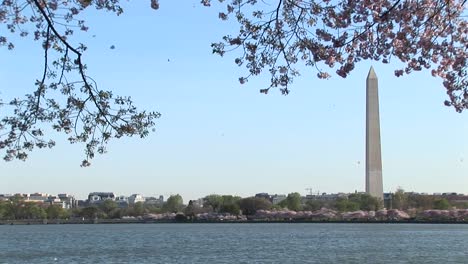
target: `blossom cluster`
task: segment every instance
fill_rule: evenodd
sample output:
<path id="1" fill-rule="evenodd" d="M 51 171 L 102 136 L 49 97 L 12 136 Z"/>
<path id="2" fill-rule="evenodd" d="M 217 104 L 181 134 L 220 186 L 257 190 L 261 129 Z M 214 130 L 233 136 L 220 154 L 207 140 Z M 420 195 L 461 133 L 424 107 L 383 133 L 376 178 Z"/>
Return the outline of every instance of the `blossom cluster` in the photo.
<path id="1" fill-rule="evenodd" d="M 266 94 L 271 87 L 278 87 L 284 94 L 288 94 L 288 86 L 299 73 L 295 66 L 299 62 L 316 69 L 318 78 L 326 79 L 332 77 L 326 68 L 335 69 L 336 74 L 344 78 L 348 76 L 358 62 L 365 60 L 371 60 L 386 63 L 396 60 L 406 66 L 395 69 L 395 76 L 401 76 L 415 71 L 428 70 L 434 76 L 442 78 L 443 84 L 449 97 L 445 104 L 460 112 L 468 107 L 468 25 L 466 19 L 466 0 L 419 0 L 409 1 L 393 0 L 321 1 L 279 0 L 266 2 L 253 0 L 217 0 L 226 3 L 226 10 L 218 16 L 223 20 L 234 18 L 240 27 L 237 35 L 226 35 L 221 42 L 212 44 L 213 52 L 223 56 L 226 51 L 239 50 L 235 63 L 246 67 L 249 74 L 239 79 L 243 84 L 252 76 L 258 75 L 266 69 L 272 77 L 269 88 L 259 90 Z M 202 0 L 202 5 L 211 6 L 211 0 Z"/>
<path id="2" fill-rule="evenodd" d="M 93 7 L 120 15 L 123 11 L 118 0 L 79 0 L 75 1 L 59 0 L 5 0 L 0 3 L 0 22 L 8 31 L 0 30 L 0 45 L 13 49 L 15 45 L 7 38 L 6 31 L 10 36 L 16 34 L 24 38 L 30 36 L 41 45 L 44 51 L 43 71 L 35 83 L 33 91 L 22 98 L 0 101 L 0 106 L 11 108 L 0 120 L 0 150 L 5 152 L 4 160 L 9 161 L 15 159 L 26 160 L 29 152 L 36 148 L 52 148 L 56 143 L 48 136 L 51 130 L 65 134 L 70 144 L 80 143 L 84 145 L 85 158 L 82 162 L 81 166 L 89 166 L 92 158 L 97 154 L 106 153 L 106 145 L 111 139 L 132 136 L 146 137 L 161 114 L 156 112 L 138 111 L 130 97 L 115 95 L 112 91 L 99 89 L 96 81 L 88 75 L 86 65 L 83 58 L 87 47 L 83 44 L 74 45 L 71 41 L 76 30 L 87 31 L 88 27 L 80 15 L 84 9 Z M 151 0 L 151 7 L 156 10 L 159 6 L 158 0 Z"/>

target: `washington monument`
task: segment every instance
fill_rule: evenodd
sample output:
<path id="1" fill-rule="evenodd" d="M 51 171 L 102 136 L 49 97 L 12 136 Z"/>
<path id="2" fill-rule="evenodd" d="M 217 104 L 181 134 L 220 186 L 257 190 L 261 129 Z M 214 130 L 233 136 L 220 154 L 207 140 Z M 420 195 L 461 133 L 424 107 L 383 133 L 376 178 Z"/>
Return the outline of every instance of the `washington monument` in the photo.
<path id="1" fill-rule="evenodd" d="M 366 81 L 366 193 L 367 193 L 375 197 L 383 199 L 382 165 L 381 158 L 380 124 L 379 117 L 378 83 L 378 80 L 373 68 L 371 66 Z"/>

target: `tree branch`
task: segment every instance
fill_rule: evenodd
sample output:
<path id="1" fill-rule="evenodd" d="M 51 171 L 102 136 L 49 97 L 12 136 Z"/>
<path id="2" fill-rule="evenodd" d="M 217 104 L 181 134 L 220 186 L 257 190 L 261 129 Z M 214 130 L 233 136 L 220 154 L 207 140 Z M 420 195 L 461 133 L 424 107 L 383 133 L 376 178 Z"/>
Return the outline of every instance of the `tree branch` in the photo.
<path id="1" fill-rule="evenodd" d="M 82 53 L 68 43 L 58 32 L 54 26 L 52 21 L 40 4 L 38 0 L 33 0 L 36 6 L 44 18 L 47 22 L 48 26 L 52 31 L 57 38 L 70 50 L 78 56 L 74 63 L 78 65 L 80 75 L 83 81 L 84 85 L 97 109 L 100 114 L 113 129 L 118 130 L 118 128 L 113 125 L 107 118 L 107 113 L 103 111 L 98 102 L 91 87 L 88 82 L 86 77 L 84 73 L 84 67 L 81 60 Z"/>

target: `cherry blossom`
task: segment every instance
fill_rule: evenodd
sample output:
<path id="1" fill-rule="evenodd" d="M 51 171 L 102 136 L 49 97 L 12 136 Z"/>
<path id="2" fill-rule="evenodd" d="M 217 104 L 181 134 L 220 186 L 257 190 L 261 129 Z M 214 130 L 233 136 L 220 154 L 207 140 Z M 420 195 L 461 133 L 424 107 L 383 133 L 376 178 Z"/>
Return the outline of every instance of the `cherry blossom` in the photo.
<path id="1" fill-rule="evenodd" d="M 8 107 L 12 109 L 4 112 L 13 114 L 3 116 L 0 120 L 0 149 L 5 151 L 4 160 L 9 161 L 14 159 L 25 160 L 29 152 L 36 148 L 52 148 L 56 144 L 46 132 L 45 125 L 49 125 L 57 132 L 66 134 L 70 143 L 82 143 L 85 149 L 85 158 L 80 165 L 88 166 L 96 153 L 102 154 L 106 152 L 106 145 L 111 139 L 132 136 L 146 137 L 155 124 L 155 120 L 161 115 L 156 112 L 138 111 L 129 97 L 116 95 L 111 91 L 100 89 L 94 79 L 88 75 L 84 61 L 85 44 L 74 46 L 68 42 L 76 29 L 87 31 L 88 27 L 84 21 L 76 18 L 84 9 L 92 7 L 112 12 L 118 15 L 123 12 L 118 0 L 3 0 L 0 5 L 0 21 L 10 33 L 26 38 L 30 36 L 41 45 L 44 51 L 44 61 L 43 72 L 36 82 L 34 91 L 21 98 L 15 98 L 5 102 L 0 100 L 0 107 Z M 3 34 L 3 28 L 0 32 L 0 46 L 5 46 L 9 49 L 14 49 L 14 44 Z M 157 0 L 151 0 L 151 7 L 156 10 L 159 6 Z"/>
<path id="2" fill-rule="evenodd" d="M 243 84 L 252 76 L 258 75 L 266 71 L 271 75 L 271 83 L 260 91 L 266 94 L 270 88 L 278 88 L 286 95 L 294 78 L 300 74 L 294 67 L 299 63 L 309 66 L 318 72 L 316 77 L 326 79 L 330 77 L 330 70 L 344 78 L 355 68 L 356 63 L 365 60 L 379 61 L 383 63 L 390 63 L 394 60 L 404 63 L 405 67 L 395 69 L 395 76 L 401 76 L 416 71 L 429 70 L 434 77 L 440 77 L 449 97 L 445 104 L 460 112 L 468 108 L 467 65 L 468 61 L 468 25 L 466 19 L 466 0 L 318 0 L 276 0 L 272 1 L 242 0 L 218 0 L 226 9 L 219 16 L 222 20 L 235 19 L 239 25 L 238 34 L 225 36 L 222 41 L 212 44 L 213 52 L 222 56 L 228 51 L 237 50 L 239 55 L 235 60 L 236 64 L 245 67 L 249 73 L 240 79 Z M 215 1 L 201 0 L 202 5 L 209 6 Z"/>

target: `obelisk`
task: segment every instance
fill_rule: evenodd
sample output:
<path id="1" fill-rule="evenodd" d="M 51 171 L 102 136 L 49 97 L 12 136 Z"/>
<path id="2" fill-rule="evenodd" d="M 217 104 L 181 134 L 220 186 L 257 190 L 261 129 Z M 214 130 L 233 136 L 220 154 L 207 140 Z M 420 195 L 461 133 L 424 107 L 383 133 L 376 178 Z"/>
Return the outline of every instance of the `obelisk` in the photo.
<path id="1" fill-rule="evenodd" d="M 378 80 L 373 68 L 371 66 L 366 81 L 366 193 L 378 198 L 383 199 L 382 165 L 381 158 L 380 124 L 379 117 L 378 83 Z"/>

